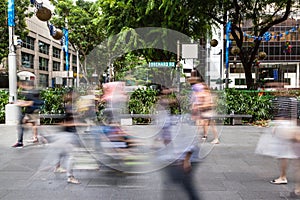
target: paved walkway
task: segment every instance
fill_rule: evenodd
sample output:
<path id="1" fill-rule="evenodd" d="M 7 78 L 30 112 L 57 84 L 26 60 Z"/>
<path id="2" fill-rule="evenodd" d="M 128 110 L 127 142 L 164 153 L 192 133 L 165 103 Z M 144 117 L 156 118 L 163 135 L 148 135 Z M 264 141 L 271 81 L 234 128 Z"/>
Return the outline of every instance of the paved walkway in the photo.
<path id="1" fill-rule="evenodd" d="M 70 200 L 84 199 L 89 200 L 97 199 L 104 200 L 109 199 L 118 200 L 129 199 L 136 200 L 161 199 L 162 189 L 165 185 L 164 180 L 159 171 L 137 175 L 124 176 L 123 174 L 113 173 L 104 167 L 98 168 L 97 162 L 90 157 L 85 148 L 77 148 L 76 156 L 75 174 L 81 181 L 81 185 L 75 185 L 67 184 L 65 175 L 61 174 L 55 174 L 50 170 L 41 170 L 41 163 L 45 160 L 45 156 L 49 150 L 46 145 L 29 145 L 22 149 L 15 149 L 10 147 L 16 140 L 16 127 L 12 126 L 0 125 L 0 199 L 3 200 L 53 200 L 63 199 Z M 285 185 L 273 185 L 267 182 L 278 176 L 279 173 L 277 161 L 272 158 L 261 156 L 254 154 L 255 148 L 260 135 L 266 131 L 270 131 L 270 128 L 265 128 L 243 125 L 245 126 L 223 126 L 218 128 L 221 135 L 220 139 L 221 143 L 214 146 L 209 146 L 212 150 L 201 164 L 196 173 L 197 179 L 197 187 L 203 198 L 209 200 L 247 200 L 264 199 L 268 200 L 285 199 L 290 199 L 286 197 L 293 188 L 295 183 L 293 165 L 290 166 L 288 173 L 289 184 Z M 60 131 L 56 126 L 42 126 L 39 133 L 50 134 L 54 134 Z M 152 128 L 145 126 L 127 127 L 137 133 L 153 132 Z M 175 194 L 176 188 L 171 185 L 166 188 Z M 185 199 L 185 196 L 174 196 L 174 199 Z M 30 133 L 26 134 L 27 140 L 31 135 Z"/>

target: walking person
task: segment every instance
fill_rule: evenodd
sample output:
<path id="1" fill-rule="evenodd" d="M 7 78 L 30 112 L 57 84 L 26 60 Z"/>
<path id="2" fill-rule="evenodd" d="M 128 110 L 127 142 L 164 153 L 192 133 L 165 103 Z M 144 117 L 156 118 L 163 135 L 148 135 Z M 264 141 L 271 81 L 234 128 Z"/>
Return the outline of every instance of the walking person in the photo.
<path id="1" fill-rule="evenodd" d="M 274 133 L 281 141 L 281 145 L 276 148 L 278 153 L 277 157 L 279 161 L 280 174 L 278 178 L 270 181 L 270 183 L 275 184 L 284 184 L 288 183 L 287 177 L 288 161 L 287 160 L 297 158 L 292 148 L 292 143 L 290 140 L 293 135 L 294 130 L 298 128 L 296 127 L 297 109 L 297 101 L 294 97 L 286 96 L 277 96 L 273 101 L 273 106 L 275 110 L 274 120 L 273 121 L 275 125 L 274 129 Z"/>
<path id="2" fill-rule="evenodd" d="M 272 184 L 279 185 L 288 183 L 287 174 L 288 164 L 290 159 L 296 159 L 297 157 L 293 149 L 293 143 L 291 139 L 294 135 L 294 132 L 298 129 L 296 120 L 297 116 L 297 101 L 295 97 L 289 96 L 285 91 L 279 91 L 273 101 L 273 112 L 274 118 L 272 122 L 273 128 L 271 133 L 266 133 L 262 135 L 257 145 L 256 149 L 256 153 L 267 156 L 270 156 L 278 159 L 279 165 L 279 176 L 269 182 Z"/>
<path id="3" fill-rule="evenodd" d="M 296 180 L 295 186 L 292 192 L 290 192 L 290 198 L 295 199 L 300 199 L 300 131 L 298 130 L 297 129 L 294 133 L 294 137 L 292 139 L 293 145 L 293 149 L 296 155 L 297 155 L 297 159 L 294 160 L 295 168 L 295 182 Z"/>
<path id="4" fill-rule="evenodd" d="M 42 169 L 54 168 L 54 173 L 66 173 L 67 181 L 69 183 L 76 184 L 80 184 L 80 180 L 76 179 L 73 173 L 74 158 L 73 154 L 75 147 L 78 143 L 78 138 L 76 132 L 76 123 L 74 122 L 75 118 L 74 116 L 73 101 L 74 96 L 76 97 L 75 93 L 71 90 L 64 95 L 65 111 L 65 118 L 63 124 L 62 122 L 61 130 L 57 132 L 50 135 L 44 135 L 48 140 L 47 148 L 49 148 L 48 155 L 44 160 L 44 162 L 41 166 Z"/>
<path id="5" fill-rule="evenodd" d="M 214 114 L 214 104 L 212 95 L 210 90 L 206 84 L 205 83 L 203 78 L 197 70 L 196 72 L 192 74 L 195 75 L 188 79 L 192 87 L 192 97 L 191 102 L 192 118 L 195 122 L 198 127 L 199 131 L 200 131 L 201 126 L 203 128 L 203 132 L 202 139 L 205 140 L 207 139 L 208 135 L 209 128 L 213 129 L 212 130 L 214 139 L 210 142 L 213 144 L 219 144 L 219 138 L 217 130 L 215 125 L 215 121 L 212 118 Z"/>
<path id="6" fill-rule="evenodd" d="M 172 137 L 172 133 L 173 125 L 169 124 L 169 126 L 165 126 L 161 133 L 162 135 L 163 141 L 165 148 L 158 150 L 162 154 L 161 156 L 169 161 L 169 164 L 166 164 L 166 161 L 162 162 L 166 166 L 162 169 L 166 177 L 165 182 L 165 187 L 163 191 L 162 198 L 164 200 L 174 199 L 176 197 L 181 199 L 200 200 L 201 197 L 198 191 L 197 185 L 195 182 L 196 177 L 195 174 L 199 166 L 200 160 L 199 156 L 200 150 L 199 144 L 200 145 L 198 137 L 194 137 L 194 141 L 186 140 L 184 133 L 176 134 L 176 137 Z M 186 197 L 182 197 L 181 190 L 175 190 L 169 191 L 168 188 L 169 186 L 173 186 L 175 183 L 178 187 L 183 190 Z"/>
<path id="7" fill-rule="evenodd" d="M 193 200 L 200 200 L 200 196 L 197 190 L 198 190 L 195 183 L 195 173 L 199 165 L 200 160 L 199 156 L 200 150 L 199 144 L 200 146 L 199 138 L 194 136 L 196 135 L 190 132 L 187 136 L 185 132 L 181 132 L 180 125 L 172 123 L 172 116 L 170 111 L 171 107 L 170 106 L 174 103 L 174 99 L 170 99 L 167 95 L 171 93 L 169 89 L 166 88 L 162 90 L 160 97 L 158 101 L 159 115 L 160 120 L 164 120 L 164 123 L 155 142 L 161 141 L 163 145 L 158 151 L 158 159 L 160 162 L 160 166 L 164 166 L 163 171 L 166 177 L 165 182 L 165 187 L 162 194 L 162 199 L 166 200 L 171 199 L 175 197 L 179 199 L 182 195 L 180 190 L 174 190 L 173 189 L 171 193 L 168 189 L 169 186 L 174 184 L 179 186 L 184 192 L 188 199 Z M 186 199 L 186 197 L 182 197 L 182 199 Z"/>
<path id="8" fill-rule="evenodd" d="M 23 80 L 19 81 L 19 86 L 22 90 L 21 93 L 23 97 L 24 95 L 24 100 L 18 100 L 15 104 L 21 107 L 21 113 L 19 117 L 18 132 L 18 138 L 17 143 L 12 146 L 13 147 L 17 148 L 21 148 L 24 146 L 23 141 L 24 129 L 24 125 L 29 125 L 32 127 L 33 137 L 33 143 L 37 143 L 38 141 L 38 136 L 37 127 L 39 124 L 39 116 L 38 116 L 41 105 L 42 106 L 43 102 L 40 98 L 40 94 L 38 90 L 34 89 L 34 82 L 32 81 Z"/>
<path id="9" fill-rule="evenodd" d="M 54 142 L 50 144 L 51 148 L 53 148 L 55 152 L 54 159 L 54 168 L 55 166 L 54 172 L 57 173 L 66 173 L 67 177 L 67 182 L 69 183 L 76 184 L 80 184 L 80 181 L 74 177 L 73 172 L 74 158 L 73 156 L 74 146 L 76 142 L 76 138 L 73 132 L 67 131 L 63 131 L 59 133 L 58 132 Z M 62 167 L 65 165 L 67 167 Z M 67 129 L 70 130 L 72 129 Z"/>

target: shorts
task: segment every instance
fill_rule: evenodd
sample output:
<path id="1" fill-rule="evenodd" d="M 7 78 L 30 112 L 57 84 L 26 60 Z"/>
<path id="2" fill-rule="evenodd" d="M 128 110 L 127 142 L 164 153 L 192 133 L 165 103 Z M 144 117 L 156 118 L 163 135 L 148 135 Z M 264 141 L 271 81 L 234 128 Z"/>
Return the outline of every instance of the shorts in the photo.
<path id="1" fill-rule="evenodd" d="M 34 123 L 34 125 L 40 125 L 40 121 L 39 116 L 38 114 L 25 114 L 24 118 L 23 119 L 23 123 Z"/>

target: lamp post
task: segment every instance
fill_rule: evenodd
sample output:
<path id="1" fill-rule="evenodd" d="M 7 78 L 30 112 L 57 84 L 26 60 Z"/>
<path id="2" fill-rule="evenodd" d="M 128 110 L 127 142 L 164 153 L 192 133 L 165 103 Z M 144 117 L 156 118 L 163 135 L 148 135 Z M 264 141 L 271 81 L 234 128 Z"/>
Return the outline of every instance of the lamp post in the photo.
<path id="1" fill-rule="evenodd" d="M 221 91 L 222 87 L 222 77 L 223 71 L 222 73 L 223 69 L 223 63 L 222 65 L 223 61 L 223 57 L 222 53 L 223 55 L 223 51 L 224 50 L 220 49 L 220 52 L 216 54 L 213 55 L 220 55 L 220 75 L 219 73 L 220 77 L 220 84 L 219 82 L 220 88 L 219 88 Z"/>
<path id="2" fill-rule="evenodd" d="M 178 89 L 178 93 L 182 92 L 181 91 L 180 82 L 180 69 L 181 71 L 180 66 L 180 42 L 178 39 L 177 44 L 177 67 L 176 65 L 177 73 Z"/>
<path id="3" fill-rule="evenodd" d="M 8 21 L 9 43 L 9 52 L 8 57 L 9 79 L 9 102 L 10 103 L 5 106 L 5 120 L 6 124 L 10 125 L 14 125 L 18 124 L 19 112 L 19 107 L 14 104 L 17 100 L 17 75 L 16 70 L 17 72 L 16 61 L 16 51 L 14 39 L 15 25 L 15 17 L 14 0 L 9 0 L 8 3 Z"/>

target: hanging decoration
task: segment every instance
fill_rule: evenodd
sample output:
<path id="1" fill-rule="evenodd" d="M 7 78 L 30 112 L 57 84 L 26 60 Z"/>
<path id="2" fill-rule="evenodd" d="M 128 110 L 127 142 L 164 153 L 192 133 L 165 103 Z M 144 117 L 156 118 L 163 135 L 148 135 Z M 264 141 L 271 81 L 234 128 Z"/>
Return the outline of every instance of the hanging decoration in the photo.
<path id="1" fill-rule="evenodd" d="M 35 13 L 38 19 L 42 21 L 46 21 L 50 20 L 50 19 L 52 15 L 52 14 L 51 10 L 43 6 L 43 2 L 40 3 L 35 0 L 30 0 L 31 4 L 33 4 L 34 5 L 36 9 Z"/>
<path id="2" fill-rule="evenodd" d="M 266 58 L 267 54 L 263 51 L 261 51 L 260 53 L 259 51 L 258 58 L 262 60 Z"/>
<path id="3" fill-rule="evenodd" d="M 218 41 L 216 39 L 212 39 L 210 42 L 210 44 L 212 47 L 216 47 L 218 45 Z"/>
<path id="4" fill-rule="evenodd" d="M 285 45 L 284 44 L 284 48 L 283 53 L 286 54 L 291 54 L 292 52 L 292 44 L 291 46 L 290 42 L 287 41 Z"/>
<path id="5" fill-rule="evenodd" d="M 51 10 L 43 6 L 43 2 L 40 3 L 35 0 L 30 0 L 31 4 L 33 4 L 37 10 L 36 11 L 36 15 L 38 19 L 42 21 L 46 21 L 49 29 L 50 34 L 55 40 L 59 40 L 63 37 L 63 33 L 62 30 L 58 29 L 48 21 L 51 19 L 52 14 Z"/>
<path id="6" fill-rule="evenodd" d="M 49 29 L 50 35 L 56 40 L 60 40 L 61 38 L 62 40 L 63 34 L 62 30 L 58 29 L 52 24 L 48 21 L 47 24 Z"/>
<path id="7" fill-rule="evenodd" d="M 240 53 L 240 49 L 237 47 L 235 46 L 231 48 L 231 53 L 236 56 L 236 55 Z"/>
<path id="8" fill-rule="evenodd" d="M 294 32 L 298 31 L 297 30 L 297 28 L 300 33 L 300 28 L 298 29 L 298 26 L 294 26 L 296 27 L 293 27 L 289 30 L 285 31 L 284 33 L 280 33 L 280 32 L 275 35 L 271 35 L 273 34 L 269 32 L 264 33 L 264 35 L 262 36 L 256 36 L 248 34 L 244 32 L 244 37 L 248 39 L 249 38 L 251 38 L 255 40 L 260 40 L 268 42 L 269 41 L 272 39 L 277 39 L 277 41 L 280 41 L 280 37 L 281 38 L 285 35 L 289 35 L 289 33 Z"/>

